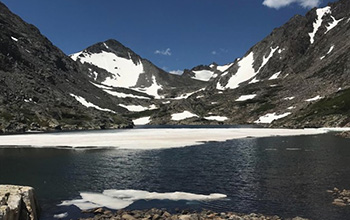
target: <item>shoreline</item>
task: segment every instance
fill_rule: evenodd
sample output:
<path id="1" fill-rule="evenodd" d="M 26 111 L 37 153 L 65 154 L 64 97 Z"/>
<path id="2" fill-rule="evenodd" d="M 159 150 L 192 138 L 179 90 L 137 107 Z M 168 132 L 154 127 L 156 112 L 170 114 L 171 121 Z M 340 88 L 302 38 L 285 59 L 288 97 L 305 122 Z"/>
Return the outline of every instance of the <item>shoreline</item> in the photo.
<path id="1" fill-rule="evenodd" d="M 7 146 L 18 147 L 20 146 L 42 148 L 74 148 L 79 149 L 88 147 L 101 148 L 135 149 L 142 150 L 164 149 L 198 145 L 208 142 L 222 142 L 237 139 L 285 136 L 318 135 L 334 131 L 338 132 L 346 130 L 350 130 L 350 128 L 343 129 L 337 128 L 307 129 L 285 129 L 263 128 L 180 128 L 172 129 L 166 128 L 162 129 L 144 128 L 139 129 L 117 130 L 81 132 L 38 133 L 34 134 L 6 135 L 0 136 L 0 146 Z"/>
<path id="2" fill-rule="evenodd" d="M 276 215 L 272 216 L 260 214 L 253 213 L 247 214 L 232 212 L 222 212 L 220 213 L 208 210 L 204 210 L 199 212 L 183 210 L 179 210 L 175 213 L 171 213 L 163 209 L 158 209 L 154 208 L 146 210 L 121 210 L 114 212 L 102 208 L 90 209 L 82 212 L 94 215 L 93 217 L 83 218 L 79 218 L 79 220 L 134 220 L 139 219 L 148 220 L 204 220 L 208 219 L 222 220 L 226 219 L 239 220 L 283 220 L 281 219 L 290 220 L 308 220 L 310 219 L 300 217 L 282 218 Z M 64 214 L 62 212 L 62 217 Z"/>

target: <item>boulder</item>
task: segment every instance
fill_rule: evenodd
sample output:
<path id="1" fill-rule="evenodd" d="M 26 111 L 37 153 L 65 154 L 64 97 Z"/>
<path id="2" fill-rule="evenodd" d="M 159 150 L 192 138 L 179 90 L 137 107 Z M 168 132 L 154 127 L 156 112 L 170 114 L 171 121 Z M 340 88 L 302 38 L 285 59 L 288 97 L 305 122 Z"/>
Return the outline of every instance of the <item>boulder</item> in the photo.
<path id="1" fill-rule="evenodd" d="M 4 185 L 0 185 L 0 220 L 38 220 L 40 211 L 36 197 L 34 189 L 31 187 L 26 186 Z"/>

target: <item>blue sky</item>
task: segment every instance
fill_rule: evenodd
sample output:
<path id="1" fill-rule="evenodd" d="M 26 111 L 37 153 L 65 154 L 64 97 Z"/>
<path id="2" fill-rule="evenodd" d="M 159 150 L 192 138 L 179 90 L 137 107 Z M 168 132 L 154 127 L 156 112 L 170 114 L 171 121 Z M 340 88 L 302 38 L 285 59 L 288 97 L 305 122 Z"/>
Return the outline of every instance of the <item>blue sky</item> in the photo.
<path id="1" fill-rule="evenodd" d="M 67 54 L 77 52 L 95 43 L 114 38 L 143 57 L 168 71 L 173 70 L 181 70 L 203 64 L 208 64 L 215 62 L 222 64 L 232 62 L 235 58 L 240 57 L 251 47 L 266 36 L 275 28 L 280 26 L 297 14 L 305 14 L 313 5 L 324 6 L 329 2 L 325 0 L 127 0 L 2 0 L 14 13 L 38 27 L 42 33 Z"/>

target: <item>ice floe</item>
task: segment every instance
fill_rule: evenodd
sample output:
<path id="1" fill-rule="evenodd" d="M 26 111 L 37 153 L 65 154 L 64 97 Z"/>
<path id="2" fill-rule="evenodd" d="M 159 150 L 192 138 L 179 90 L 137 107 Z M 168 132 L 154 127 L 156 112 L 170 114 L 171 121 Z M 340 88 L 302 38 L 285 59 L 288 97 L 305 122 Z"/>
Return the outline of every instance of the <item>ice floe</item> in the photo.
<path id="1" fill-rule="evenodd" d="M 75 132 L 27 134 L 11 135 L 0 135 L 0 146 L 5 147 L 21 147 L 53 148 L 70 147 L 73 149 L 83 149 L 87 147 L 102 148 L 111 148 L 143 150 L 175 148 L 202 144 L 207 141 L 223 141 L 251 137 L 288 136 L 322 134 L 333 130 L 331 129 L 282 129 L 248 128 L 208 128 L 204 129 L 194 128 L 185 128 L 181 129 L 139 129 L 121 130 L 90 132 Z"/>
<path id="2" fill-rule="evenodd" d="M 177 201 L 181 200 L 196 201 L 207 201 L 214 200 L 223 199 L 227 197 L 226 195 L 217 193 L 213 193 L 208 195 L 197 194 L 182 192 L 175 192 L 163 193 L 151 192 L 139 190 L 105 190 L 101 193 L 80 193 L 81 199 L 63 201 L 59 206 L 67 206 L 74 205 L 82 210 L 96 208 L 100 207 L 104 207 L 117 210 L 122 209 L 127 207 L 136 201 L 141 200 L 170 200 Z"/>

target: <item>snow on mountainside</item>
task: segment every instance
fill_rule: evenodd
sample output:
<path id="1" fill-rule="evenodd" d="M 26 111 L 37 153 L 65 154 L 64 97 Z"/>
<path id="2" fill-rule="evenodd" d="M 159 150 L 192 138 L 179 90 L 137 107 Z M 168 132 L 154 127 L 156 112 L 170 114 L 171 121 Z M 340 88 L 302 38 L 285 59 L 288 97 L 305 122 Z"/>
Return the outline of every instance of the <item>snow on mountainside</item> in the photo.
<path id="1" fill-rule="evenodd" d="M 85 69 L 77 63 L 72 60 L 57 48 L 32 25 L 25 22 L 19 17 L 11 12 L 5 5 L 0 2 L 0 109 L 0 133 L 25 132 L 31 130 L 39 131 L 58 130 L 97 129 L 105 128 L 132 127 L 131 121 L 120 115 L 128 111 L 119 106 L 119 100 L 102 91 L 90 83 L 90 79 L 84 74 Z"/>
<path id="2" fill-rule="evenodd" d="M 196 89 L 206 87 L 205 83 L 194 79 L 192 80 L 183 79 L 181 76 L 170 74 L 152 64 L 151 62 L 142 58 L 130 49 L 124 46 L 120 43 L 114 40 L 109 40 L 104 42 L 93 45 L 82 51 L 75 54 L 71 55 L 72 59 L 85 65 L 89 68 L 90 72 L 89 74 L 94 81 L 100 84 L 116 88 L 121 87 L 126 88 L 145 93 L 152 96 L 157 99 L 161 99 L 166 97 L 172 87 L 181 88 L 185 90 L 191 91 Z"/>
<path id="3" fill-rule="evenodd" d="M 166 111 L 179 112 L 187 111 L 198 116 L 197 118 L 186 118 L 181 123 L 203 124 L 214 122 L 206 120 L 210 115 L 219 115 L 229 118 L 219 123 L 232 124 L 261 123 L 270 124 L 274 126 L 303 127 L 308 126 L 350 126 L 350 101 L 348 97 L 350 88 L 350 0 L 341 0 L 321 9 L 314 8 L 304 16 L 296 15 L 282 27 L 274 29 L 271 34 L 251 48 L 242 58 L 238 58 L 234 62 L 221 67 L 216 64 L 212 64 L 208 66 L 198 66 L 190 70 L 184 70 L 184 77 L 195 78 L 208 81 L 210 85 L 204 90 L 187 98 L 181 104 L 168 106 Z M 153 121 L 163 121 L 154 117 Z"/>
<path id="4" fill-rule="evenodd" d="M 273 30 L 271 34 L 248 50 L 244 56 L 226 65 L 211 64 L 197 66 L 184 72 L 181 76 L 167 73 L 115 40 L 110 40 L 96 44 L 68 57 L 55 47 L 36 29 L 21 20 L 0 3 L 0 88 L 2 92 L 0 98 L 0 132 L 14 132 L 32 130 L 73 129 L 92 129 L 130 126 L 131 120 L 136 124 L 261 124 L 269 126 L 293 127 L 350 126 L 350 0 L 341 0 L 319 9 L 314 8 L 304 16 L 297 15 L 284 25 Z"/>

